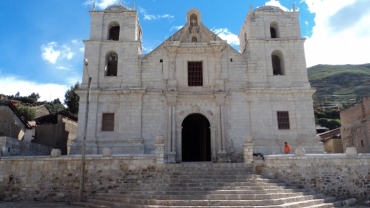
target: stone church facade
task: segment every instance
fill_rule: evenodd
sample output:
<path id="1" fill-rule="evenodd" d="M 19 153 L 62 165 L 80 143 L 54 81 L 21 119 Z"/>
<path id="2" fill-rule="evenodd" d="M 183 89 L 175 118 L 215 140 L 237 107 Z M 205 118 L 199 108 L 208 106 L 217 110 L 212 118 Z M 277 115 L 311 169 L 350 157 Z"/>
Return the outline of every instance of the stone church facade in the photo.
<path id="1" fill-rule="evenodd" d="M 323 153 L 323 147 L 315 136 L 315 129 L 312 94 L 316 91 L 310 87 L 306 69 L 304 50 L 304 38 L 300 37 L 299 12 L 285 12 L 277 7 L 265 6 L 249 11 L 243 23 L 239 34 L 240 44 L 240 53 L 205 26 L 202 21 L 202 13 L 194 8 L 186 12 L 186 22 L 182 28 L 148 54 L 142 54 L 142 29 L 139 25 L 138 12 L 123 5 L 113 5 L 101 11 L 91 10 L 90 40 L 85 40 L 85 57 L 89 61 L 84 70 L 81 88 L 78 92 L 80 99 L 78 134 L 71 148 L 71 154 L 80 154 L 84 131 L 88 77 L 92 77 L 86 141 L 86 154 L 101 154 L 104 147 L 112 148 L 113 154 L 154 154 L 156 137 L 161 134 L 164 139 L 164 161 L 169 162 L 202 161 L 225 162 L 243 162 L 243 144 L 253 144 L 253 152 L 265 154 L 282 154 L 285 141 L 289 142 L 293 151 L 297 147 L 304 147 L 307 153 Z"/>

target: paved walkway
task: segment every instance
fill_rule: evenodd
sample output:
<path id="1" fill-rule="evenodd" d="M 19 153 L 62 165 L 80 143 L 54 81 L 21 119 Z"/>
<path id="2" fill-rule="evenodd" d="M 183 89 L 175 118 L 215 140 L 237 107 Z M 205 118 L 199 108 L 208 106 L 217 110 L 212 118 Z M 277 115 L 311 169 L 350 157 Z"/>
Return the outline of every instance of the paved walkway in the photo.
<path id="1" fill-rule="evenodd" d="M 16 202 L 0 202 L 0 208 L 83 208 L 80 206 L 74 206 L 67 202 L 47 202 L 29 201 L 18 201 Z"/>

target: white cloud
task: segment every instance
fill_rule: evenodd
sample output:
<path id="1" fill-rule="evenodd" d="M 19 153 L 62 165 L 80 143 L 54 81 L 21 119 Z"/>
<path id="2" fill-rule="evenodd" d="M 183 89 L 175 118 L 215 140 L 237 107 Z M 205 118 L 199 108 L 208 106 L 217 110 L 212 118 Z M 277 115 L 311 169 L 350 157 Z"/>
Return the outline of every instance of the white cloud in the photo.
<path id="1" fill-rule="evenodd" d="M 149 20 L 161 19 L 165 18 L 172 19 L 175 17 L 173 16 L 168 14 L 160 15 L 156 15 L 148 14 L 144 8 L 138 7 L 140 9 L 138 10 L 144 17 L 144 19 Z"/>
<path id="2" fill-rule="evenodd" d="M 305 43 L 305 47 L 307 66 L 311 66 L 319 64 L 360 64 L 369 62 L 368 48 L 370 48 L 370 29 L 369 25 L 370 19 L 370 5 L 367 0 L 343 0 L 339 1 L 335 0 L 318 1 L 314 0 L 305 0 L 310 12 L 315 14 L 315 26 L 313 27 L 312 36 L 308 38 Z"/>
<path id="3" fill-rule="evenodd" d="M 78 44 L 78 40 L 75 39 L 71 41 L 73 44 Z"/>
<path id="4" fill-rule="evenodd" d="M 226 28 L 221 28 L 217 29 L 213 29 L 212 31 L 218 35 L 221 39 L 225 40 L 231 45 L 239 45 L 239 40 L 238 36 L 232 33 Z"/>
<path id="5" fill-rule="evenodd" d="M 51 42 L 49 43 L 41 46 L 42 54 L 42 58 L 50 63 L 55 64 L 57 59 L 58 59 L 61 53 L 59 50 L 56 50 L 53 48 L 57 46 L 57 43 L 55 42 Z"/>
<path id="6" fill-rule="evenodd" d="M 72 59 L 75 54 L 75 53 L 72 52 L 70 47 L 66 45 L 62 45 L 60 48 L 57 43 L 58 42 L 50 42 L 46 44 L 43 44 L 41 47 L 42 55 L 41 55 L 44 60 L 52 64 L 56 64 L 57 61 L 61 59 L 65 59 L 69 60 Z"/>
<path id="7" fill-rule="evenodd" d="M 175 26 L 171 27 L 170 31 L 175 30 L 179 30 L 184 26 L 182 25 L 180 26 Z"/>
<path id="8" fill-rule="evenodd" d="M 85 50 L 85 48 L 83 47 L 81 48 L 79 48 L 80 53 L 81 52 L 84 52 Z"/>
<path id="9" fill-rule="evenodd" d="M 16 77 L 1 77 L 0 80 L 0 86 L 2 86 L 0 90 L 0 93 L 7 95 L 13 95 L 17 93 L 19 91 L 21 96 L 27 96 L 34 92 L 39 93 L 40 97 L 39 101 L 44 101 L 44 100 L 48 101 L 53 100 L 57 98 L 59 98 L 62 103 L 64 100 L 64 95 L 67 90 L 71 86 L 49 83 L 39 83 L 33 82 L 26 80 L 22 80 Z"/>
<path id="10" fill-rule="evenodd" d="M 69 68 L 62 66 L 57 66 L 54 68 L 58 69 L 63 70 L 69 70 Z"/>
<path id="11" fill-rule="evenodd" d="M 285 8 L 287 7 L 282 6 L 278 0 L 271 0 L 265 3 L 265 5 L 271 6 L 275 6 L 280 8 L 285 11 L 289 11 L 289 9 Z"/>
<path id="12" fill-rule="evenodd" d="M 118 0 L 86 0 L 84 4 L 87 5 L 92 5 L 94 1 L 95 2 L 95 6 L 99 9 L 104 9 L 111 5 L 116 4 L 120 1 Z"/>

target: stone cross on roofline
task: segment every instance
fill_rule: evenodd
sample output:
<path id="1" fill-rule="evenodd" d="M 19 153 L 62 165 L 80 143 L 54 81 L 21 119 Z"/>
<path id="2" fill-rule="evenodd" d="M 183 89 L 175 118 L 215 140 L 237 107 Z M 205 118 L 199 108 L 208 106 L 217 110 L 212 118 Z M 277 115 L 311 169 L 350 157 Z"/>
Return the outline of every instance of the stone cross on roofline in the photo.
<path id="1" fill-rule="evenodd" d="M 192 19 L 191 22 L 194 27 L 197 21 L 194 19 Z"/>

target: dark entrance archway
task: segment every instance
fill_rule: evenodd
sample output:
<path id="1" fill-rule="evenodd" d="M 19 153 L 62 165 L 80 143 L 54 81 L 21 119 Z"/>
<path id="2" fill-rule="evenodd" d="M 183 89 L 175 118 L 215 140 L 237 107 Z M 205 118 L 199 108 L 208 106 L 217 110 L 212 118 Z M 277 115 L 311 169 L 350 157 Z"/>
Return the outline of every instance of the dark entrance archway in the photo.
<path id="1" fill-rule="evenodd" d="M 206 117 L 200 114 L 191 114 L 184 119 L 182 123 L 182 162 L 199 161 L 211 161 L 211 152 L 210 129 L 210 124 Z"/>

